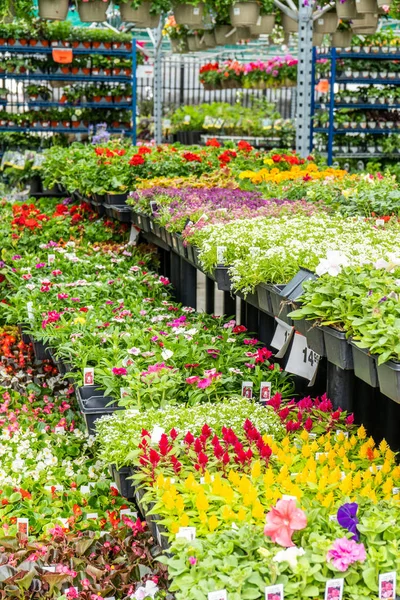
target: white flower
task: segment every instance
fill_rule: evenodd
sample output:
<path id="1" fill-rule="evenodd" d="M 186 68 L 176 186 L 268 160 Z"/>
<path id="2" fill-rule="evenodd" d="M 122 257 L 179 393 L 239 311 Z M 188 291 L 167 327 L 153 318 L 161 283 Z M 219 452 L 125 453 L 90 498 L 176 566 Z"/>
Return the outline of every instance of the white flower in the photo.
<path id="1" fill-rule="evenodd" d="M 304 555 L 305 553 L 304 549 L 293 546 L 286 549 L 280 551 L 273 557 L 273 561 L 278 563 L 283 562 L 287 562 L 293 570 L 297 565 L 297 561 L 298 557 Z"/>
<path id="2" fill-rule="evenodd" d="M 161 353 L 163 359 L 166 360 L 167 360 L 173 356 L 173 351 L 166 349 L 164 349 Z"/>
<path id="3" fill-rule="evenodd" d="M 326 259 L 322 259 L 316 268 L 316 274 L 320 276 L 326 273 L 332 276 L 338 275 L 341 271 L 343 266 L 348 266 L 349 263 L 347 257 L 339 251 L 333 250 L 328 250 Z"/>
<path id="4" fill-rule="evenodd" d="M 138 355 L 141 353 L 140 349 L 135 347 L 133 347 L 127 350 L 127 351 L 129 354 L 137 356 Z"/>
<path id="5" fill-rule="evenodd" d="M 157 425 L 155 425 L 151 433 L 151 443 L 154 444 L 158 444 L 160 440 L 162 435 L 165 431 L 164 428 L 161 427 Z"/>
<path id="6" fill-rule="evenodd" d="M 389 264 L 385 259 L 381 258 L 374 263 L 374 268 L 377 269 L 385 269 L 387 268 Z"/>
<path id="7" fill-rule="evenodd" d="M 158 586 L 152 581 L 148 580 L 144 586 L 139 587 L 135 593 L 131 597 L 131 599 L 138 600 L 145 600 L 146 598 L 150 598 L 154 599 L 155 596 L 159 590 Z"/>

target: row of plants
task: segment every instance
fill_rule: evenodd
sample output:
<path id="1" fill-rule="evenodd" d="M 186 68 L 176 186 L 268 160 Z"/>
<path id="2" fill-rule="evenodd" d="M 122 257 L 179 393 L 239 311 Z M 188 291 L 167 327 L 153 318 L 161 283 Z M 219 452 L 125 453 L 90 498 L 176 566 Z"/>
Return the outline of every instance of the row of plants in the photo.
<path id="1" fill-rule="evenodd" d="M 60 104 L 83 104 L 88 102 L 127 103 L 132 102 L 132 87 L 127 84 L 99 84 L 87 85 L 77 84 L 64 87 L 60 99 L 54 100 L 53 95 L 53 90 L 46 85 L 33 83 L 27 85 L 25 90 L 28 102 L 35 103 L 36 101 L 43 102 L 50 102 L 59 101 Z"/>
<path id="2" fill-rule="evenodd" d="M 28 111 L 21 113 L 12 113 L 5 111 L 0 111 L 0 127 L 7 127 L 68 127 L 74 128 L 83 127 L 88 127 L 89 124 L 104 123 L 108 124 L 112 127 L 130 129 L 130 124 L 131 112 L 124 110 L 117 111 L 104 108 L 99 108 L 94 113 L 91 109 L 79 108 L 63 108 L 60 107 L 52 109 L 36 110 Z"/>
<path id="3" fill-rule="evenodd" d="M 396 110 L 369 110 L 337 109 L 334 116 L 334 129 L 366 129 L 391 129 L 395 130 L 399 128 L 399 121 L 400 113 Z M 329 123 L 329 113 L 321 111 L 317 112 L 314 118 L 317 127 L 328 127 Z"/>
<path id="4" fill-rule="evenodd" d="M 52 74 L 96 76 L 130 76 L 132 72 L 132 62 L 130 58 L 124 58 L 100 55 L 86 56 L 75 56 L 70 64 L 61 66 L 52 59 L 45 56 L 40 58 L 34 58 L 21 55 L 21 58 L 15 58 L 11 61 L 7 59 L 0 60 L 0 73 L 7 72 L 7 73 Z"/>

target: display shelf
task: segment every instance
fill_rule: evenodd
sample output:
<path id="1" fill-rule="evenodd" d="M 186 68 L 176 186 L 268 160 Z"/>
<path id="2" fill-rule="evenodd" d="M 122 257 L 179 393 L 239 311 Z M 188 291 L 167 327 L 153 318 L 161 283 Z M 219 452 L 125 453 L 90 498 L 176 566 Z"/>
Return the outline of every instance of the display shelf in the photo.
<path id="1" fill-rule="evenodd" d="M 92 55 L 96 54 L 113 56 L 116 57 L 120 56 L 124 57 L 128 57 L 132 55 L 132 50 L 124 49 L 88 48 L 90 49 L 82 48 L 65 47 L 61 45 L 46 47 L 37 45 L 35 46 L 25 45 L 27 46 L 15 45 L 11 46 L 7 45 L 0 45 L 0 53 L 4 53 L 6 52 L 32 55 L 33 54 L 52 54 L 53 49 L 59 48 L 72 50 L 73 54 L 86 55 Z"/>
<path id="2" fill-rule="evenodd" d="M 333 150 L 334 136 L 344 134 L 363 134 L 376 136 L 381 135 L 400 134 L 400 128 L 379 127 L 373 128 L 359 126 L 354 128 L 335 127 L 336 116 L 335 111 L 341 108 L 366 111 L 371 110 L 384 110 L 400 108 L 400 104 L 389 104 L 361 102 L 357 103 L 335 102 L 335 92 L 338 84 L 365 85 L 386 85 L 391 86 L 400 85 L 400 74 L 395 73 L 395 78 L 385 77 L 348 77 L 338 73 L 337 59 L 349 58 L 354 60 L 371 59 L 385 59 L 393 61 L 400 57 L 400 52 L 385 52 L 338 52 L 336 48 L 332 48 L 329 52 L 318 53 L 315 47 L 313 53 L 313 81 L 317 82 L 315 76 L 316 63 L 319 58 L 325 58 L 330 60 L 329 90 L 328 102 L 321 102 L 321 98 L 314 98 L 315 92 L 319 90 L 316 85 L 313 91 L 312 114 L 313 119 L 316 108 L 327 110 L 329 118 L 326 127 L 318 127 L 311 124 L 310 151 L 313 151 L 313 137 L 314 133 L 328 134 L 327 147 L 327 159 L 328 165 L 332 165 L 334 158 L 345 158 Z M 361 158 L 362 152 L 360 155 L 349 153 L 350 158 Z M 388 158 L 388 154 L 380 153 L 380 158 Z M 365 158 L 376 155 L 366 153 Z M 377 121 L 372 118 L 368 121 Z M 358 120 L 353 118 L 352 122 Z"/>
<path id="3" fill-rule="evenodd" d="M 365 152 L 357 153 L 335 153 L 335 158 L 346 159 L 376 159 L 376 157 L 385 158 L 390 158 L 394 159 L 396 158 L 400 158 L 400 153 L 393 153 L 375 152 L 371 153 Z M 327 157 L 327 152 L 322 152 L 319 154 L 323 157 Z"/>
<path id="4" fill-rule="evenodd" d="M 27 101 L 25 102 L 18 102 L 13 104 L 13 106 L 24 106 L 28 105 L 29 107 L 50 108 L 56 107 L 67 108 L 95 108 L 102 109 L 100 108 L 121 109 L 121 110 L 125 109 L 129 110 L 132 109 L 132 102 L 122 102 L 118 103 L 110 102 L 88 102 L 76 104 L 68 103 L 55 102 L 37 101 Z"/>
<path id="5" fill-rule="evenodd" d="M 107 83 L 116 82 L 132 82 L 132 75 L 103 76 L 99 75 L 83 75 L 63 74 L 35 73 L 4 73 L 0 73 L 0 79 L 32 80 L 53 81 L 62 81 L 75 82 L 79 81 L 90 82 L 109 82 Z"/>
<path id="6" fill-rule="evenodd" d="M 233 136 L 227 135 L 209 134 L 201 135 L 201 143 L 205 144 L 208 140 L 213 139 L 221 142 L 232 141 L 236 143 L 242 141 L 246 141 L 254 146 L 258 146 L 269 145 L 273 148 L 279 142 L 279 138 L 271 136 L 266 137 L 258 136 L 259 137 L 251 136 Z"/>
<path id="7" fill-rule="evenodd" d="M 12 126 L 0 126 L 0 132 L 27 132 L 31 133 L 38 132 L 70 133 L 88 133 L 88 130 L 91 125 L 87 127 L 63 127 L 65 126 L 58 127 L 28 126 L 24 127 Z M 130 133 L 132 130 L 129 128 L 111 128 L 107 127 L 107 131 L 110 133 Z"/>

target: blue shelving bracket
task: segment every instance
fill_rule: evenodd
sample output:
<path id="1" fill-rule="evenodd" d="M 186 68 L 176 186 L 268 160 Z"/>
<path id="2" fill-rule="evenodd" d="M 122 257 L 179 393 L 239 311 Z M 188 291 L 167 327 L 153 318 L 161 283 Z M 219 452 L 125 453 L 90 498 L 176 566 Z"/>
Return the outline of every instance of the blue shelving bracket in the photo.
<path id="1" fill-rule="evenodd" d="M 328 165 L 331 166 L 333 162 L 333 149 L 334 127 L 334 119 L 335 97 L 336 64 L 336 48 L 331 48 L 331 67 L 330 80 L 329 103 L 329 116 L 328 139 L 328 146 L 327 150 L 328 154 Z"/>
<path id="2" fill-rule="evenodd" d="M 313 120 L 315 112 L 315 96 L 316 74 L 317 47 L 313 47 L 312 58 L 311 83 L 311 95 L 310 114 L 311 118 L 310 123 L 310 140 L 309 151 L 311 155 L 313 148 L 313 144 L 314 122 Z"/>
<path id="3" fill-rule="evenodd" d="M 135 146 L 137 142 L 137 80 L 137 47 L 135 37 L 132 40 L 132 142 Z"/>

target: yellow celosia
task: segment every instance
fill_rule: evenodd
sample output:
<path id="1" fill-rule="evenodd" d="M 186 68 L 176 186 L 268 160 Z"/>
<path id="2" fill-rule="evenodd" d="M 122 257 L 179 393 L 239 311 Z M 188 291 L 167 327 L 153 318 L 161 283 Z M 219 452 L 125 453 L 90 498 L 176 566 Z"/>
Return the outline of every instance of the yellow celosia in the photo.
<path id="1" fill-rule="evenodd" d="M 251 471 L 251 479 L 254 480 L 258 479 L 260 477 L 261 473 L 261 464 L 259 460 L 257 460 L 253 463 Z"/>
<path id="2" fill-rule="evenodd" d="M 182 513 L 183 512 L 185 508 L 184 504 L 184 500 L 182 496 L 180 494 L 176 499 L 175 503 L 176 509 L 178 513 Z"/>
<path id="3" fill-rule="evenodd" d="M 208 526 L 211 532 L 212 532 L 219 526 L 219 522 L 216 516 L 214 515 L 212 515 L 208 520 Z"/>
<path id="4" fill-rule="evenodd" d="M 255 519 L 264 521 L 265 516 L 265 512 L 263 507 L 261 503 L 258 501 L 254 503 L 252 511 L 252 515 Z"/>
<path id="5" fill-rule="evenodd" d="M 186 512 L 183 514 L 182 514 L 179 520 L 179 526 L 182 527 L 188 527 L 189 525 L 189 517 Z"/>
<path id="6" fill-rule="evenodd" d="M 204 493 L 205 492 L 198 494 L 196 500 L 196 506 L 199 511 L 207 511 L 209 508 L 209 503 Z"/>
<path id="7" fill-rule="evenodd" d="M 364 426 L 362 425 L 358 428 L 357 433 L 357 435 L 359 439 L 365 439 L 366 437 L 366 431 Z"/>

